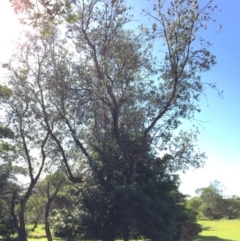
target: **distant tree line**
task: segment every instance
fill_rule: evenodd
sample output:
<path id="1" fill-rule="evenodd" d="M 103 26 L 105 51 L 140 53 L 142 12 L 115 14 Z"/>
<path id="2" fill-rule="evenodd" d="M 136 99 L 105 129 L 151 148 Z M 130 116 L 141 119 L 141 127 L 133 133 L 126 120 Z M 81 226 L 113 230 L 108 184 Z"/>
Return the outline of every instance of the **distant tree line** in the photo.
<path id="1" fill-rule="evenodd" d="M 187 201 L 187 207 L 198 215 L 198 219 L 206 219 L 216 220 L 224 218 L 229 219 L 235 219 L 240 218 L 240 197 L 237 196 L 223 197 L 221 185 L 218 181 L 213 181 L 208 187 L 200 188 L 196 190 L 197 196 L 193 197 Z"/>

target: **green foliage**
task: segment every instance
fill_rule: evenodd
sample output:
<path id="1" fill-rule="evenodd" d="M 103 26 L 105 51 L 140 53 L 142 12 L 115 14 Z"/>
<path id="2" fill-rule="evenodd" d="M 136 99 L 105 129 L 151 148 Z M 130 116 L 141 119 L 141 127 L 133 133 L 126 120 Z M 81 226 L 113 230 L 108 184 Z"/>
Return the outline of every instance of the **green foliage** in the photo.
<path id="1" fill-rule="evenodd" d="M 72 207 L 70 212 L 69 208 L 67 209 L 55 210 L 52 215 L 51 219 L 52 227 L 54 231 L 54 235 L 57 237 L 64 237 L 81 235 L 81 232 L 82 228 L 81 223 L 79 219 L 79 210 L 72 210 Z"/>
<path id="2" fill-rule="evenodd" d="M 1 164 L 3 165 L 0 165 L 0 237 L 1 235 L 3 241 L 7 241 L 16 240 L 16 234 L 15 230 L 13 226 L 12 219 L 10 215 L 9 208 L 9 203 L 11 199 L 11 190 L 16 187 L 14 186 L 16 185 L 12 184 L 10 180 L 11 176 L 11 167 L 8 165 Z"/>
<path id="3" fill-rule="evenodd" d="M 200 197 L 196 196 L 195 197 L 191 197 L 193 198 L 187 200 L 186 204 L 188 209 L 195 213 L 200 220 L 204 218 L 206 216 L 204 216 L 202 211 L 203 205 L 203 201 Z"/>
<path id="4" fill-rule="evenodd" d="M 83 229 L 80 217 L 82 212 L 80 203 L 79 202 L 79 191 L 77 186 L 76 185 L 72 185 L 67 188 L 64 193 L 66 199 L 64 204 L 61 204 L 64 206 L 58 209 L 54 209 L 51 216 L 50 216 L 49 220 L 54 231 L 54 235 L 58 237 L 79 236 L 81 236 L 83 232 Z"/>
<path id="5" fill-rule="evenodd" d="M 4 215 L 3 217 L 2 211 L 0 213 L 0 232 L 1 240 L 4 241 L 15 241 L 17 240 L 16 235 L 16 233 L 13 226 L 11 218 L 9 215 Z M 3 210 L 6 209 L 3 207 L 3 203 L 1 199 L 0 202 L 0 210 Z"/>
<path id="6" fill-rule="evenodd" d="M 224 218 L 231 219 L 239 218 L 240 216 L 240 198 L 236 196 L 228 197 L 223 197 L 222 194 L 222 189 L 221 184 L 217 181 L 210 183 L 209 187 L 201 188 L 197 189 L 196 193 L 200 195 L 198 197 L 194 197 L 187 201 L 187 208 L 198 213 L 198 219 L 211 219 L 211 220 Z"/>
<path id="7" fill-rule="evenodd" d="M 220 183 L 216 181 L 211 183 L 209 187 L 201 188 L 196 191 L 200 196 L 203 202 L 202 207 L 203 213 L 207 218 L 212 219 L 221 219 L 224 215 L 224 203 L 223 198 L 221 193 L 220 184 Z"/>
<path id="8" fill-rule="evenodd" d="M 63 236 L 72 235 L 74 236 L 79 235 L 86 239 L 90 239 L 113 240 L 118 238 L 127 240 L 131 238 L 144 238 L 154 240 L 166 240 L 175 239 L 180 236 L 182 224 L 186 226 L 191 224 L 194 231 L 191 237 L 195 237 L 201 229 L 196 223 L 195 215 L 191 213 L 185 208 L 184 197 L 178 192 L 178 177 L 168 172 L 171 159 L 167 154 L 164 158 L 154 158 L 150 153 L 138 167 L 138 174 L 135 183 L 129 183 L 127 178 L 129 170 L 119 155 L 112 150 L 107 153 L 104 153 L 95 151 L 95 157 L 94 170 L 84 180 L 84 185 L 78 188 L 69 190 L 67 195 L 69 200 L 67 207 L 56 211 L 50 219 L 56 234 Z"/>
<path id="9" fill-rule="evenodd" d="M 224 203 L 224 216 L 228 219 L 233 219 L 240 218 L 240 197 L 232 196 L 233 197 L 226 198 L 225 197 L 223 201 Z"/>
<path id="10" fill-rule="evenodd" d="M 12 94 L 12 90 L 8 87 L 3 85 L 0 85 L 0 98 L 5 100 L 10 98 Z"/>
<path id="11" fill-rule="evenodd" d="M 3 127 L 5 126 L 0 125 L 0 136 L 1 140 L 3 138 L 9 138 L 13 139 L 14 135 L 13 131 L 9 128 L 7 127 Z M 4 145 L 4 144 L 5 143 L 1 144 Z"/>

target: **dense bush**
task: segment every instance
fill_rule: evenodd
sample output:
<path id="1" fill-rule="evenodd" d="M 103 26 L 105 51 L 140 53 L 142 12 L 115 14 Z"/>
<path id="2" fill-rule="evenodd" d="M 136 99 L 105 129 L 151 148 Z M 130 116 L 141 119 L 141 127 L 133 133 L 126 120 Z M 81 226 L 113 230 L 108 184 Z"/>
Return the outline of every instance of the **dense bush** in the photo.
<path id="1" fill-rule="evenodd" d="M 12 220 L 8 217 L 3 218 L 3 216 L 0 220 L 0 240 L 5 241 L 13 241 L 17 240 L 16 232 L 15 231 L 13 227 Z"/>

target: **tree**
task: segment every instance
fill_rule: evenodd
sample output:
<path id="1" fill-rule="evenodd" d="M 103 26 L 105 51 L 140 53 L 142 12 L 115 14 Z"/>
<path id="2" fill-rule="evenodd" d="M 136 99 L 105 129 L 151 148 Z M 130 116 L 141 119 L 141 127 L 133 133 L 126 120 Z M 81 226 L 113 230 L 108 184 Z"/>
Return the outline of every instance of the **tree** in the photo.
<path id="1" fill-rule="evenodd" d="M 211 183 L 210 184 L 208 187 L 197 189 L 196 193 L 197 192 L 202 200 L 203 204 L 203 214 L 207 217 L 211 219 L 221 219 L 224 215 L 224 202 L 220 185 L 221 184 L 217 181 L 215 181 Z"/>
<path id="2" fill-rule="evenodd" d="M 224 205 L 224 216 L 228 219 L 235 219 L 240 217 L 240 198 L 236 196 L 231 196 L 233 197 L 226 198 L 225 197 L 223 201 Z"/>
<path id="3" fill-rule="evenodd" d="M 134 187 L 142 167 L 149 168 L 145 163 L 149 150 L 160 153 L 160 158 L 153 157 L 161 163 L 165 152 L 174 160 L 168 168 L 173 172 L 177 170 L 186 170 L 189 166 L 200 167 L 204 155 L 197 151 L 194 145 L 196 135 L 195 131 L 177 133 L 182 119 L 193 119 L 196 112 L 200 111 L 197 104 L 199 98 L 204 92 L 204 84 L 200 77 L 200 72 L 210 70 L 215 63 L 215 57 L 208 51 L 209 43 L 198 36 L 199 30 L 206 28 L 215 8 L 211 0 L 201 7 L 197 0 L 173 0 L 170 5 L 166 5 L 160 0 L 154 6 L 154 12 L 146 14 L 152 17 L 153 28 L 141 26 L 137 34 L 126 26 L 131 21 L 130 10 L 123 1 L 115 0 L 66 1 L 63 11 L 59 12 L 58 5 L 54 5 L 55 1 L 50 2 L 38 1 L 42 8 L 35 9 L 32 0 L 18 0 L 29 14 L 34 14 L 35 28 L 31 33 L 27 33 L 24 44 L 20 45 L 20 51 L 7 66 L 10 72 L 10 85 L 13 91 L 11 106 L 14 113 L 9 113 L 18 123 L 16 130 L 20 135 L 31 178 L 31 190 L 37 181 L 47 156 L 54 163 L 61 165 L 72 182 L 82 182 L 84 171 L 79 173 L 77 165 L 82 165 L 94 172 L 97 167 L 95 152 L 107 157 L 112 146 L 119 157 L 119 163 L 128 170 L 123 172 L 127 187 Z M 31 143 L 41 154 L 41 167 L 35 179 L 31 172 L 32 166 L 27 143 Z M 111 166 L 108 162 L 107 170 L 121 172 L 121 165 Z M 66 35 L 62 38 L 61 29 L 57 25 L 62 23 L 66 29 Z M 156 50 L 163 50 L 165 54 L 159 55 Z M 38 15 L 38 9 L 44 12 Z M 64 21 L 58 22 L 62 16 Z M 12 126 L 14 120 L 11 116 Z M 168 198 L 167 192 L 164 197 Z"/>
<path id="4" fill-rule="evenodd" d="M 7 241 L 16 239 L 14 237 L 16 232 L 15 231 L 13 226 L 11 217 L 9 213 L 9 207 L 10 195 L 12 192 L 12 190 L 16 188 L 16 184 L 13 183 L 13 180 L 11 180 L 11 167 L 5 164 L 1 164 L 3 165 L 0 165 L 0 212 L 0 235 L 2 238 L 2 240 L 6 240 Z"/>
<path id="5" fill-rule="evenodd" d="M 31 230 L 33 233 L 37 227 L 39 223 L 43 223 L 44 221 L 44 210 L 46 201 L 45 192 L 41 192 L 44 190 L 39 190 L 38 184 L 37 184 L 32 193 L 27 203 L 25 214 L 25 219 L 26 223 L 34 225 L 33 226 Z"/>
<path id="6" fill-rule="evenodd" d="M 45 180 L 47 183 L 46 190 L 47 200 L 45 210 L 45 230 L 48 241 L 53 241 L 50 229 L 49 217 L 50 213 L 51 207 L 59 191 L 64 183 L 66 182 L 65 177 L 61 172 L 57 172 L 52 175 L 47 176 L 45 179 Z"/>
<path id="7" fill-rule="evenodd" d="M 203 215 L 202 212 L 201 208 L 203 205 L 203 201 L 200 197 L 196 196 L 194 197 L 190 198 L 192 199 L 187 200 L 187 208 L 193 212 L 197 214 L 198 219 L 201 219 Z"/>
<path id="8" fill-rule="evenodd" d="M 11 194 L 12 190 L 16 188 L 16 183 L 14 183 L 14 167 L 12 166 L 12 162 L 11 158 L 6 159 L 6 155 L 4 154 L 14 151 L 14 147 L 7 141 L 14 138 L 14 134 L 12 130 L 8 126 L 4 126 L 0 122 L 0 235 L 2 238 L 2 240 L 14 240 L 15 231 L 12 222 L 11 217 L 9 214 L 9 203 L 10 199 L 9 195 Z M 2 107 L 10 97 L 12 93 L 10 89 L 6 86 L 0 85 L 0 103 Z"/>
<path id="9" fill-rule="evenodd" d="M 18 186 L 11 191 L 10 209 L 10 213 L 14 227 L 18 235 L 18 241 L 26 241 L 25 215 L 26 205 L 39 178 L 43 169 L 47 154 L 45 150 L 45 146 L 48 140 L 49 134 L 36 129 L 36 119 L 32 119 L 30 106 L 32 107 L 34 103 L 31 100 L 29 93 L 21 93 L 21 83 L 20 86 L 12 89 L 12 95 L 9 99 L 7 109 L 6 118 L 12 131 L 14 136 L 9 145 L 15 147 L 5 149 L 1 157 L 3 161 L 13 163 L 16 169 L 29 178 L 29 182 L 22 186 Z M 19 73 L 14 73 L 23 81 Z M 35 153 L 32 153 L 34 149 Z"/>
<path id="10" fill-rule="evenodd" d="M 28 220 L 28 223 L 34 224 L 33 229 L 32 227 L 32 232 L 34 231 L 38 224 L 40 222 L 45 224 L 45 230 L 46 236 L 49 241 L 52 241 L 52 235 L 50 230 L 49 217 L 53 205 L 56 197 L 63 187 L 63 185 L 66 185 L 66 178 L 64 175 L 61 171 L 58 171 L 52 174 L 49 174 L 42 180 L 37 183 L 28 201 L 27 205 L 26 216 Z"/>
<path id="11" fill-rule="evenodd" d="M 73 184 L 75 185 L 70 185 L 64 190 L 65 196 L 65 200 L 64 204 L 57 208 L 53 210 L 52 214 L 49 218 L 51 226 L 54 230 L 55 236 L 63 237 L 67 237 L 67 241 L 74 241 L 76 237 L 77 236 L 82 237 L 83 229 L 82 224 L 80 218 L 80 213 L 82 212 L 80 203 L 79 202 L 79 184 Z"/>

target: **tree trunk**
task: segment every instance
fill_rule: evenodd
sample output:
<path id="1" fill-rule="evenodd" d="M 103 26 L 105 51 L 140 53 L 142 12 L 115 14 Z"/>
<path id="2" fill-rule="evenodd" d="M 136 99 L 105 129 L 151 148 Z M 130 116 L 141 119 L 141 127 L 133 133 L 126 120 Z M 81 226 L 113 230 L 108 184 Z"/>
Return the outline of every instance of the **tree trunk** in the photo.
<path id="1" fill-rule="evenodd" d="M 24 216 L 25 206 L 26 203 L 25 200 L 21 200 L 20 203 L 20 209 L 18 215 L 18 219 L 15 213 L 15 204 L 17 197 L 17 190 L 15 190 L 12 195 L 11 206 L 10 212 L 13 220 L 13 224 L 14 228 L 16 231 L 18 235 L 18 241 L 27 241 L 27 235 L 25 227 L 25 220 Z"/>
<path id="2" fill-rule="evenodd" d="M 134 160 L 132 160 L 131 167 L 130 166 L 129 181 L 130 185 L 131 184 L 135 182 L 135 179 L 137 171 L 137 162 Z"/>
<path id="3" fill-rule="evenodd" d="M 48 220 L 51 204 L 52 203 L 51 199 L 49 200 L 48 201 L 46 205 L 45 216 L 45 228 L 46 236 L 48 241 L 53 241 L 52 236 L 50 229 L 50 227 L 49 220 Z"/>
<path id="4" fill-rule="evenodd" d="M 77 236 L 69 235 L 66 240 L 67 241 L 75 241 L 76 237 Z"/>
<path id="5" fill-rule="evenodd" d="M 35 227 L 36 229 L 38 224 L 39 214 L 38 216 L 35 220 L 34 225 L 32 229 L 32 233 L 33 232 L 35 231 Z"/>
<path id="6" fill-rule="evenodd" d="M 27 235 L 25 229 L 20 227 L 18 233 L 18 241 L 27 241 Z"/>
<path id="7" fill-rule="evenodd" d="M 62 185 L 63 181 L 60 181 L 60 182 L 56 188 L 52 196 L 50 198 L 50 183 L 48 182 L 47 190 L 47 194 L 48 200 L 46 204 L 45 215 L 45 228 L 46 236 L 48 241 L 53 241 L 52 236 L 50 229 L 50 226 L 48 218 L 49 218 L 49 214 L 51 206 L 59 190 Z"/>
<path id="8" fill-rule="evenodd" d="M 25 211 L 25 206 L 26 204 L 25 200 L 24 200 L 20 201 L 19 220 L 18 237 L 18 241 L 27 241 L 27 235 L 25 225 L 25 219 L 24 215 Z"/>
<path id="9" fill-rule="evenodd" d="M 45 230 L 46 236 L 48 241 L 53 241 L 50 229 L 49 221 L 45 222 Z"/>
<path id="10" fill-rule="evenodd" d="M 125 232 L 123 236 L 124 241 L 129 241 L 129 229 L 127 228 L 126 227 Z"/>

